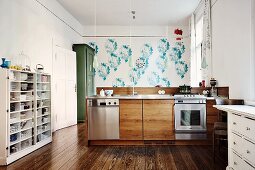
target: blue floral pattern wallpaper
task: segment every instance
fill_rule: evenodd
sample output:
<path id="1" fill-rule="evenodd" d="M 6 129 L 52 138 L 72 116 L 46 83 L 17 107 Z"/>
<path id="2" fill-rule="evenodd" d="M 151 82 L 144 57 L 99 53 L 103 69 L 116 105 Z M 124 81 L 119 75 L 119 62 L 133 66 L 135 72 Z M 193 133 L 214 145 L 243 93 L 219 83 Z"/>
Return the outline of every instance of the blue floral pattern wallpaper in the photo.
<path id="1" fill-rule="evenodd" d="M 128 38 L 105 38 L 95 39 L 87 42 L 95 51 L 98 58 L 99 66 L 95 71 L 95 85 L 100 86 L 125 87 L 129 86 L 152 87 L 159 85 L 165 87 L 178 86 L 182 84 L 189 84 L 190 64 L 189 54 L 187 51 L 187 47 L 190 43 L 175 40 L 175 39 L 168 40 L 167 38 L 139 39 L 133 39 L 131 46 Z M 132 62 L 133 67 L 131 67 L 130 62 Z"/>

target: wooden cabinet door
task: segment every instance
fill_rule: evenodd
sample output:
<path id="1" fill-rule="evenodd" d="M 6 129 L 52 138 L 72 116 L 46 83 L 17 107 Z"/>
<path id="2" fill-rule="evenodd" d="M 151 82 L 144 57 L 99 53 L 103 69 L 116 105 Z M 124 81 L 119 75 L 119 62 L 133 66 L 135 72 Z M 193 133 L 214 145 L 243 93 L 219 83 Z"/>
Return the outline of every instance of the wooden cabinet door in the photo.
<path id="1" fill-rule="evenodd" d="M 143 139 L 142 124 L 142 100 L 120 100 L 120 139 L 123 140 L 141 140 Z"/>
<path id="2" fill-rule="evenodd" d="M 144 140 L 170 140 L 174 139 L 173 112 L 173 107 L 174 101 L 172 100 L 143 100 L 143 116 L 144 136 Z"/>
<path id="3" fill-rule="evenodd" d="M 206 118 L 207 120 L 207 133 L 209 136 L 207 137 L 211 138 L 213 136 L 211 135 L 213 131 L 214 123 L 218 121 L 218 111 L 219 113 L 218 109 L 213 107 L 213 105 L 217 104 L 216 103 L 215 100 L 207 100 L 206 106 L 207 114 L 206 112 L 207 116 Z"/>

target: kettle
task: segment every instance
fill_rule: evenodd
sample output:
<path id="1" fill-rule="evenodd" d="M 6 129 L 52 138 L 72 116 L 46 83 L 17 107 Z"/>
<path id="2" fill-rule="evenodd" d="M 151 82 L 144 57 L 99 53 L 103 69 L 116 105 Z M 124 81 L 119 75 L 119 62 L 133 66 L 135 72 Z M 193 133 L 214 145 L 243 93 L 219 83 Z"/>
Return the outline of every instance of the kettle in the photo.
<path id="1" fill-rule="evenodd" d="M 39 73 L 43 73 L 44 71 L 44 66 L 41 64 L 37 64 L 36 67 L 36 72 Z"/>

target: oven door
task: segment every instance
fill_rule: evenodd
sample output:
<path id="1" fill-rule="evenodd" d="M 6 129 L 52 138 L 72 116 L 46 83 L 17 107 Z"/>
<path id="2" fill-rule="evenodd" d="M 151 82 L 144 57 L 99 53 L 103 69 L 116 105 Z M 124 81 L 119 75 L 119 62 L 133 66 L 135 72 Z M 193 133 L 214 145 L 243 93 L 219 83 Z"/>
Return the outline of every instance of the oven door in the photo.
<path id="1" fill-rule="evenodd" d="M 175 128 L 176 132 L 205 132 L 206 130 L 206 104 L 175 104 L 174 108 L 175 110 Z"/>

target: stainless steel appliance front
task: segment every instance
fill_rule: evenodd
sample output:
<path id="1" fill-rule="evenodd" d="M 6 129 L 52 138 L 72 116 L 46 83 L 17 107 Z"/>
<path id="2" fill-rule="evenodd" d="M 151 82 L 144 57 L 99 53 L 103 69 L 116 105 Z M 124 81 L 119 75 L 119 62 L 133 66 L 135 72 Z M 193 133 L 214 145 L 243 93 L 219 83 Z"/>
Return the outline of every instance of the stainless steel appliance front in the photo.
<path id="1" fill-rule="evenodd" d="M 90 140 L 115 139 L 119 139 L 119 100 L 117 99 L 90 99 L 92 100 L 88 100 L 88 139 Z"/>
<path id="2" fill-rule="evenodd" d="M 203 104 L 195 103 L 197 104 L 184 103 L 182 104 L 175 104 L 174 108 L 175 110 L 175 131 L 178 132 L 206 132 L 206 104 L 202 103 Z"/>

